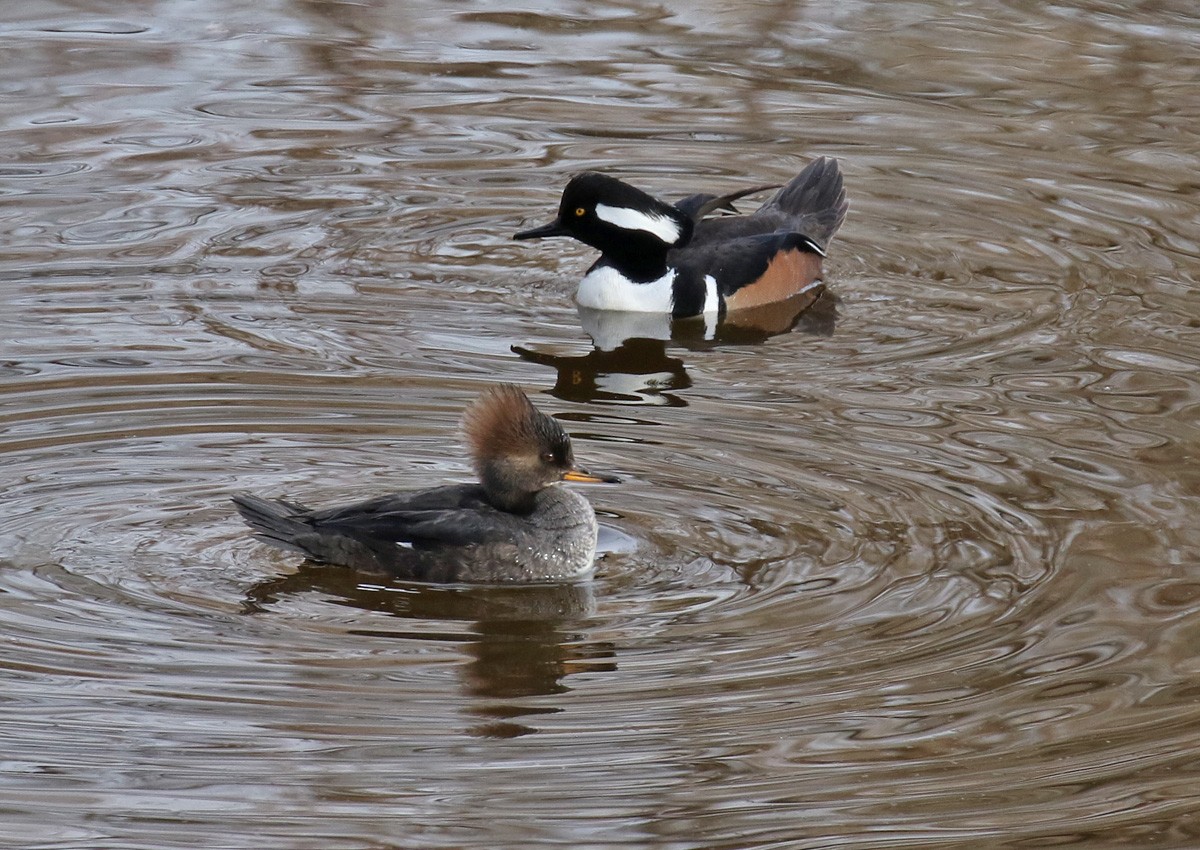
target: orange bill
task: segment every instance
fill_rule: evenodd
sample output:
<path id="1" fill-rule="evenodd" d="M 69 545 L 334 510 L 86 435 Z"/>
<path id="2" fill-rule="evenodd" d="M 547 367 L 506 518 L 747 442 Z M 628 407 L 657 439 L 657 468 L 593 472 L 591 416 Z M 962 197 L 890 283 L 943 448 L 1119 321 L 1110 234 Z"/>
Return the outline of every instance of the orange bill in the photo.
<path id="1" fill-rule="evenodd" d="M 594 474 L 584 470 L 576 468 L 569 470 L 563 474 L 563 480 L 572 482 L 583 483 L 620 483 L 620 479 L 616 476 L 605 474 Z"/>

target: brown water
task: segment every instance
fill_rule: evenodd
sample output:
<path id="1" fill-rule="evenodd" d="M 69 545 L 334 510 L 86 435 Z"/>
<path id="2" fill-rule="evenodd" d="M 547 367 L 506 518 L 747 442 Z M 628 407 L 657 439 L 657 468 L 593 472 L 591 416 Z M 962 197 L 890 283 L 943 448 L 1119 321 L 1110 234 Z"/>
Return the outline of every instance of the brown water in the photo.
<path id="1" fill-rule="evenodd" d="M 1200 847 L 1200 220 L 1200 16 L 1193 2 L 728 4 L 433 2 L 25 2 L 0 10 L 0 305 L 3 489 L 0 529 L 0 846 L 18 848 L 830 848 Z M 455 436 L 459 411 L 485 384 L 521 383 L 573 431 L 581 461 L 625 476 L 624 486 L 589 490 L 603 524 L 598 578 L 582 587 L 509 590 L 381 586 L 256 545 L 231 515 L 226 496 L 242 489 L 324 503 L 467 477 Z M 510 233 L 547 218 L 569 173 L 598 167 L 668 196 L 786 180 L 816 153 L 841 158 L 853 207 L 826 269 L 832 293 L 781 335 L 734 329 L 632 341 L 574 310 L 570 294 L 591 253 L 574 243 L 510 243 Z"/>

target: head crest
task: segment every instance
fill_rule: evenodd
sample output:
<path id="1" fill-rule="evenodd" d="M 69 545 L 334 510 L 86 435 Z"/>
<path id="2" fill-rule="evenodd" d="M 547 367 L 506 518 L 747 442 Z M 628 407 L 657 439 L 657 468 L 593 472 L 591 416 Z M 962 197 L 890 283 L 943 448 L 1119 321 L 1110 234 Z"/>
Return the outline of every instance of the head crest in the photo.
<path id="1" fill-rule="evenodd" d="M 511 384 L 502 384 L 487 389 L 464 412 L 462 425 L 468 447 L 478 472 L 483 459 L 523 453 L 538 453 L 556 448 L 559 443 L 568 439 L 565 432 L 555 420 L 537 410 L 522 390 Z"/>

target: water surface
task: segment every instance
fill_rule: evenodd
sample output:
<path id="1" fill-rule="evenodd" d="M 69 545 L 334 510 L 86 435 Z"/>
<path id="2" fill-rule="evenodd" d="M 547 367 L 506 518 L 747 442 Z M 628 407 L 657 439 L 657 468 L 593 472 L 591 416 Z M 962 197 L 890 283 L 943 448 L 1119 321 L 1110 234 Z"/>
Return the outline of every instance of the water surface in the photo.
<path id="1" fill-rule="evenodd" d="M 1186 2 L 756 4 L 327 2 L 144 4 L 37 1 L 1 11 L 0 154 L 0 444 L 6 476 L 0 525 L 0 735 L 0 845 L 27 848 L 285 847 L 866 848 L 1195 847 L 1200 841 L 1198 666 L 1200 227 L 1197 222 L 1200 18 Z M 572 431 L 581 462 L 623 475 L 624 485 L 589 490 L 603 527 L 597 579 L 576 587 L 505 590 L 384 584 L 280 554 L 250 541 L 226 502 L 239 489 L 324 503 L 469 477 L 455 432 L 462 407 L 494 381 L 518 382 Z M 818 153 L 841 159 L 853 208 L 827 262 L 828 294 L 774 329 L 681 330 L 664 341 L 577 312 L 570 294 L 592 256 L 574 243 L 511 243 L 510 233 L 548 218 L 570 173 L 599 168 L 668 197 L 784 181 Z"/>

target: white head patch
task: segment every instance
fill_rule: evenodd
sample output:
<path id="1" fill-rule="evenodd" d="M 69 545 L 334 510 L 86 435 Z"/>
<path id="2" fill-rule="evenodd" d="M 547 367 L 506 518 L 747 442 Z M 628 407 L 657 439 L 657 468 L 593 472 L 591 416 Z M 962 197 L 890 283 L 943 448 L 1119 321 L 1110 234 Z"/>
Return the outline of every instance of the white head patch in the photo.
<path id="1" fill-rule="evenodd" d="M 678 222 L 668 216 L 656 213 L 650 213 L 626 207 L 597 204 L 595 208 L 596 215 L 599 219 L 622 229 L 643 231 L 649 233 L 668 245 L 676 244 L 681 235 L 681 228 Z"/>

